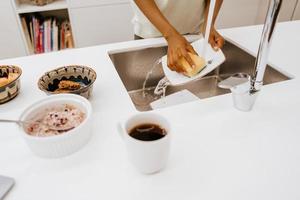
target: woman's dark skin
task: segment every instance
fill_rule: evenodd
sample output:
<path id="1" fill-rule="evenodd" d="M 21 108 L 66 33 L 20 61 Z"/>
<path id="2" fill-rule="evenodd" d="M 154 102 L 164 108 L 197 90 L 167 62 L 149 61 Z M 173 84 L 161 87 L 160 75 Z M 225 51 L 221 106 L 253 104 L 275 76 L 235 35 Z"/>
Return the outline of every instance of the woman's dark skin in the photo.
<path id="1" fill-rule="evenodd" d="M 188 54 L 188 52 L 195 54 L 197 54 L 193 48 L 187 40 L 174 28 L 164 16 L 156 4 L 154 0 L 135 0 L 136 4 L 144 14 L 158 30 L 162 33 L 163 37 L 167 40 L 168 44 L 168 65 L 171 70 L 179 72 L 183 72 L 185 70 L 181 66 L 177 64 L 179 59 L 183 56 L 191 66 L 195 66 L 192 60 Z M 216 3 L 213 18 L 213 25 L 210 33 L 209 42 L 214 49 L 216 50 L 220 48 L 224 45 L 224 39 L 216 30 L 214 25 L 220 9 L 222 4 L 223 0 L 216 0 Z M 203 27 L 205 27 L 207 17 L 209 8 L 210 0 L 206 0 L 205 15 L 205 22 Z M 203 34 L 206 30 L 200 30 Z"/>

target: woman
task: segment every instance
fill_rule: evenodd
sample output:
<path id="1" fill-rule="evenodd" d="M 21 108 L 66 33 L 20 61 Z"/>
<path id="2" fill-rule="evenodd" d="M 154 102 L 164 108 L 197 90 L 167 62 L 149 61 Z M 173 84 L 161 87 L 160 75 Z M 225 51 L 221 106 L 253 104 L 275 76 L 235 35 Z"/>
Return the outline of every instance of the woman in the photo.
<path id="1" fill-rule="evenodd" d="M 168 65 L 171 70 L 179 72 L 183 72 L 184 70 L 181 66 L 177 65 L 177 61 L 183 56 L 192 67 L 194 64 L 188 53 L 188 52 L 196 54 L 193 48 L 182 35 L 191 34 L 197 34 L 200 32 L 204 33 L 204 29 L 208 13 L 210 0 L 132 0 L 135 16 L 133 20 L 134 26 L 135 38 L 149 38 L 162 36 L 167 40 L 168 46 Z M 213 19 L 213 24 L 210 35 L 209 42 L 214 49 L 216 50 L 222 47 L 224 43 L 224 39 L 216 30 L 214 26 L 216 19 L 223 1 L 224 0 L 216 0 L 216 4 Z"/>

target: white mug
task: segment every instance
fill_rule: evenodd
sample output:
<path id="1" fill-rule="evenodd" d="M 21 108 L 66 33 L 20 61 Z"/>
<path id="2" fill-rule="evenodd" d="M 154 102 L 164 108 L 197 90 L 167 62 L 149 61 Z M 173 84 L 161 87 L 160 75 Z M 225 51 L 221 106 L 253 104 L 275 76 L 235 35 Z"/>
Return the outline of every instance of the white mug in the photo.
<path id="1" fill-rule="evenodd" d="M 123 123 L 119 123 L 119 131 L 123 140 L 124 140 L 128 153 L 129 159 L 136 168 L 141 172 L 146 174 L 150 174 L 158 172 L 163 169 L 166 165 L 169 156 L 170 146 L 170 134 L 171 130 L 170 123 L 165 118 L 160 115 L 153 113 L 140 113 L 131 117 Z M 130 131 L 137 126 L 145 124 L 153 124 L 157 125 L 162 128 L 166 131 L 166 135 L 159 139 L 151 141 L 144 141 L 136 139 L 129 135 Z"/>

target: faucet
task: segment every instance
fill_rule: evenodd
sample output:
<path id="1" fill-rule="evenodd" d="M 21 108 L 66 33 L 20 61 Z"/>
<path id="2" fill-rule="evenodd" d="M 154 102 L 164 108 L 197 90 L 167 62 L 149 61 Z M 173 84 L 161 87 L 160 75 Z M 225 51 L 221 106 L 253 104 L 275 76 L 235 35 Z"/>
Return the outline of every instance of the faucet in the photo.
<path id="1" fill-rule="evenodd" d="M 257 96 L 263 84 L 263 79 L 267 64 L 267 61 L 272 41 L 272 38 L 279 13 L 282 4 L 282 0 L 269 0 L 269 6 L 264 25 L 260 43 L 254 68 L 252 75 L 241 73 L 236 74 L 224 81 L 230 85 L 228 85 L 232 92 L 233 97 L 234 105 L 238 110 L 244 111 L 248 111 L 252 110 L 254 104 Z"/>
<path id="2" fill-rule="evenodd" d="M 267 61 L 271 45 L 273 35 L 276 23 L 280 10 L 282 4 L 282 0 L 270 0 L 269 3 L 269 7 L 265 21 L 258 52 L 254 68 L 254 70 L 253 74 L 251 78 L 251 87 L 250 91 L 253 93 L 259 91 L 261 88 L 263 83 L 263 79 L 265 71 L 267 65 Z"/>

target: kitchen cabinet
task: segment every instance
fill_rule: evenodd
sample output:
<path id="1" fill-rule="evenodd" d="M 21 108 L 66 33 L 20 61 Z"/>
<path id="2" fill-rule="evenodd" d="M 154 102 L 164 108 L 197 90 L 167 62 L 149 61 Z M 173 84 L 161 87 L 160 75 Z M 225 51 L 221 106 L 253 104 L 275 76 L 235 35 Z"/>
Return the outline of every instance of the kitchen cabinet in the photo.
<path id="1" fill-rule="evenodd" d="M 72 17 L 73 23 L 73 30 L 75 34 L 75 38 L 77 47 L 81 47 L 94 45 L 108 43 L 132 40 L 134 35 L 133 30 L 133 26 L 131 22 L 133 15 L 131 7 L 129 1 L 124 3 L 112 4 L 93 6 L 89 7 L 71 8 L 69 11 Z"/>
<path id="2" fill-rule="evenodd" d="M 11 2 L 7 0 L 3 1 L 0 1 L 0 8 L 2 8 L 0 12 L 0 25 L 1 29 L 0 34 L 0 57 L 1 59 L 11 57 L 15 57 L 22 56 L 26 55 L 25 47 L 24 47 L 20 31 L 18 28 L 17 22 Z"/>

